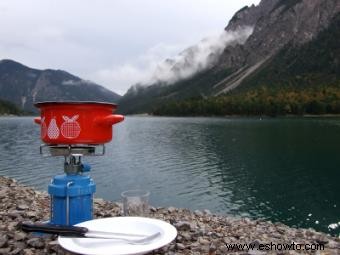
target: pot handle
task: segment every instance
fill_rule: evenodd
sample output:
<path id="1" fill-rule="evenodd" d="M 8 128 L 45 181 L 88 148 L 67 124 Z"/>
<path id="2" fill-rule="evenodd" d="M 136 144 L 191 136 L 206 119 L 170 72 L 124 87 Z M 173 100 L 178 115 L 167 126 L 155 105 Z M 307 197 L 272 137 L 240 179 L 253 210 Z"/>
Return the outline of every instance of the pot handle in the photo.
<path id="1" fill-rule="evenodd" d="M 124 120 L 124 116 L 122 115 L 109 115 L 104 117 L 98 118 L 96 119 L 95 122 L 100 125 L 106 125 L 110 126 L 118 123 Z"/>
<path id="2" fill-rule="evenodd" d="M 41 124 L 41 117 L 35 117 L 34 120 L 35 123 L 37 124 Z"/>

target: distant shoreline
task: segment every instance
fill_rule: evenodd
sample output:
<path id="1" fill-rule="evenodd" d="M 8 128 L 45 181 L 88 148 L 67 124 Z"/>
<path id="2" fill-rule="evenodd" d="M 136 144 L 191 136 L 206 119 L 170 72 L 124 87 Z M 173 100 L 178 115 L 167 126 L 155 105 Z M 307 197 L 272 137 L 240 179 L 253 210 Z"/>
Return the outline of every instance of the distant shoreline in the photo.
<path id="1" fill-rule="evenodd" d="M 128 114 L 124 116 L 139 117 L 172 117 L 177 118 L 175 117 L 182 118 L 266 118 L 270 119 L 281 118 L 319 118 L 323 117 L 328 118 L 333 118 L 340 117 L 340 114 L 320 114 L 312 115 L 314 114 L 296 115 L 280 115 L 276 116 L 260 115 L 226 115 L 222 116 L 216 115 L 209 116 L 201 115 L 185 116 L 177 115 L 179 116 L 165 115 L 154 115 L 146 113 L 141 113 L 143 114 Z"/>

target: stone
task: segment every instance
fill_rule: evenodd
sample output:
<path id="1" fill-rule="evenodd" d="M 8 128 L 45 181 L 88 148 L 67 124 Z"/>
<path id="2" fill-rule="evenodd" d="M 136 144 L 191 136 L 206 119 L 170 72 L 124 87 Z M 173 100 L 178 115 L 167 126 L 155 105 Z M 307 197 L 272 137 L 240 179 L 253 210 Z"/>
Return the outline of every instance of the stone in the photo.
<path id="1" fill-rule="evenodd" d="M 27 245 L 26 246 L 26 242 L 20 241 L 16 241 L 18 242 L 15 242 L 11 244 L 13 247 L 18 248 L 21 250 L 25 249 Z"/>
<path id="2" fill-rule="evenodd" d="M 319 244 L 324 245 L 328 243 L 329 243 L 329 242 L 328 238 L 327 238 L 323 236 L 319 236 L 315 239 L 315 243 L 316 242 Z"/>
<path id="3" fill-rule="evenodd" d="M 184 250 L 186 248 L 184 244 L 180 243 L 177 243 L 176 246 L 177 249 L 180 250 Z"/>
<path id="4" fill-rule="evenodd" d="M 19 204 L 18 206 L 17 204 L 17 209 L 20 210 L 25 210 L 29 209 L 29 206 L 26 204 Z"/>
<path id="5" fill-rule="evenodd" d="M 9 253 L 11 255 L 21 254 L 20 253 L 22 249 L 18 248 L 16 248 Z"/>
<path id="6" fill-rule="evenodd" d="M 19 241 L 25 239 L 27 236 L 27 234 L 23 232 L 15 232 L 14 235 L 14 240 Z"/>
<path id="7" fill-rule="evenodd" d="M 30 249 L 24 249 L 23 252 L 24 255 L 34 255 L 34 251 L 33 251 Z"/>
<path id="8" fill-rule="evenodd" d="M 212 242 L 209 247 L 209 255 L 215 255 L 217 250 L 217 248 Z"/>
<path id="9" fill-rule="evenodd" d="M 178 231 L 189 231 L 191 230 L 191 226 L 189 222 L 183 221 L 181 221 L 177 223 L 176 222 L 175 226 Z"/>
<path id="10" fill-rule="evenodd" d="M 174 207 L 170 207 L 167 209 L 168 213 L 174 213 L 177 209 Z"/>
<path id="11" fill-rule="evenodd" d="M 199 210 L 195 210 L 194 213 L 196 216 L 203 216 L 203 212 L 202 212 Z"/>
<path id="12" fill-rule="evenodd" d="M 152 206 L 149 208 L 152 213 L 153 211 L 153 213 L 157 211 L 158 210 L 154 207 Z"/>
<path id="13" fill-rule="evenodd" d="M 181 235 L 177 235 L 176 240 L 179 244 L 180 243 L 183 241 L 183 236 Z"/>
<path id="14" fill-rule="evenodd" d="M 256 240 L 253 241 L 249 244 L 251 245 L 255 248 L 259 248 L 259 245 L 262 243 L 260 241 Z"/>
<path id="15" fill-rule="evenodd" d="M 188 233 L 184 232 L 181 234 L 182 238 L 186 241 L 190 241 L 193 240 L 194 237 Z"/>
<path id="16" fill-rule="evenodd" d="M 210 245 L 210 241 L 205 239 L 201 237 L 199 239 L 198 237 L 198 242 L 202 245 Z"/>
<path id="17" fill-rule="evenodd" d="M 7 235 L 3 234 L 1 234 L 0 237 L 0 248 L 2 248 L 6 246 L 8 239 Z"/>
<path id="18" fill-rule="evenodd" d="M 27 213 L 26 211 L 26 216 L 30 218 L 34 218 L 37 217 L 37 212 L 33 211 L 28 211 Z"/>
<path id="19" fill-rule="evenodd" d="M 27 242 L 28 245 L 35 248 L 41 248 L 45 246 L 44 242 L 39 238 L 31 238 L 33 239 L 29 239 Z"/>
<path id="20" fill-rule="evenodd" d="M 12 248 L 6 247 L 8 248 L 0 248 L 0 255 L 8 255 L 10 253 L 11 249 Z"/>
<path id="21" fill-rule="evenodd" d="M 205 209 L 204 208 L 203 213 L 207 215 L 212 215 L 211 211 L 207 209 Z"/>
<path id="22" fill-rule="evenodd" d="M 10 210 L 12 211 L 8 211 L 7 216 L 8 216 L 14 219 L 20 217 L 20 215 L 22 212 L 15 210 Z"/>
<path id="23" fill-rule="evenodd" d="M 9 232 L 10 231 L 15 231 L 18 223 L 14 221 L 15 222 L 10 222 L 7 224 Z"/>
<path id="24" fill-rule="evenodd" d="M 327 245 L 327 246 L 332 249 L 335 249 L 339 250 L 340 253 L 340 238 L 337 242 L 332 240 L 330 240 Z"/>

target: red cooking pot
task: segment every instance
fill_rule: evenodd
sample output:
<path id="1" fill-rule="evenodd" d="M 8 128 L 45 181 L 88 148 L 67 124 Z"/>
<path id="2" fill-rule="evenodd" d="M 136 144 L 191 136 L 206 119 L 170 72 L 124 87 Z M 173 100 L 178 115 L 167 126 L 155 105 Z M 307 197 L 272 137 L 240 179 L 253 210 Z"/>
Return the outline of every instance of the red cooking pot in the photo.
<path id="1" fill-rule="evenodd" d="M 124 116 L 120 115 L 115 115 L 112 113 L 116 110 L 117 106 L 114 104 L 103 102 L 40 102 L 35 104 L 36 107 L 40 109 L 41 115 L 33 120 L 38 124 L 40 124 L 41 130 L 41 138 L 44 143 L 49 144 L 102 144 L 112 141 L 112 125 L 120 122 L 124 120 Z"/>

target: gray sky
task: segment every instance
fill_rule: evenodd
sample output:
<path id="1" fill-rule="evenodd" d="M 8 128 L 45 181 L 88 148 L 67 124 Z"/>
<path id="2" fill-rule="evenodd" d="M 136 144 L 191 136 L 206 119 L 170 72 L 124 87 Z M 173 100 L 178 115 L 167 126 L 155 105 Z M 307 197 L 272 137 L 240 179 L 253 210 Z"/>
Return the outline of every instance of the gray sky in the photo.
<path id="1" fill-rule="evenodd" d="M 62 69 L 87 80 L 91 80 L 108 88 L 120 94 L 124 94 L 131 85 L 150 76 L 157 63 L 182 51 L 187 47 L 195 44 L 205 37 L 215 36 L 221 33 L 234 13 L 245 5 L 258 4 L 261 0 L 96 0 L 0 0 L 0 59 L 9 58 L 34 68 L 43 69 Z"/>

